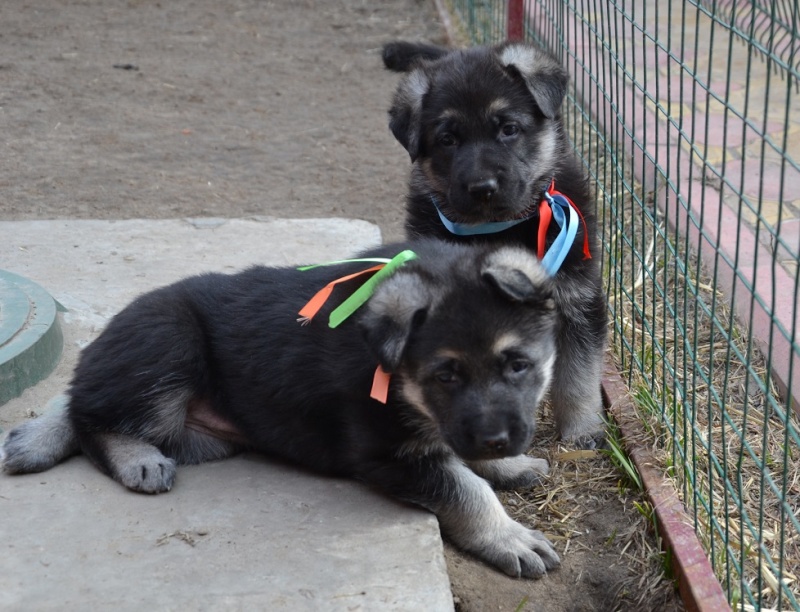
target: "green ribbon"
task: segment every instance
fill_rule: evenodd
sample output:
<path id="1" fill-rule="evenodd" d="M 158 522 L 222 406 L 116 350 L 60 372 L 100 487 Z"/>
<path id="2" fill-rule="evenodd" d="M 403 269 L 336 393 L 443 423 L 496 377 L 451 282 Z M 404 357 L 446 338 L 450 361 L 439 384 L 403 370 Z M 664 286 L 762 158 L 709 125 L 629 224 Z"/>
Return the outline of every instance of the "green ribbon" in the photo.
<path id="1" fill-rule="evenodd" d="M 417 257 L 413 251 L 409 250 L 404 250 L 388 261 L 384 267 L 373 275 L 350 296 L 335 309 L 331 313 L 329 319 L 329 327 L 336 328 L 370 298 L 374 292 L 376 286 L 385 278 L 390 275 L 398 268 L 407 262 Z"/>
<path id="2" fill-rule="evenodd" d="M 305 271 L 316 268 L 347 263 L 358 263 L 362 262 L 377 263 L 384 263 L 388 264 L 391 260 L 388 258 L 357 258 L 353 259 L 349 259 L 333 261 L 310 265 L 297 268 L 300 271 Z"/>
<path id="3" fill-rule="evenodd" d="M 382 258 L 365 258 L 334 261 L 298 268 L 302 271 L 318 267 L 345 263 L 360 262 L 385 263 L 386 265 L 374 274 L 334 310 L 329 314 L 329 328 L 336 328 L 351 315 L 371 297 L 377 285 L 385 278 L 392 274 L 398 268 L 407 262 L 416 258 L 417 254 L 410 250 L 405 250 L 390 259 Z"/>

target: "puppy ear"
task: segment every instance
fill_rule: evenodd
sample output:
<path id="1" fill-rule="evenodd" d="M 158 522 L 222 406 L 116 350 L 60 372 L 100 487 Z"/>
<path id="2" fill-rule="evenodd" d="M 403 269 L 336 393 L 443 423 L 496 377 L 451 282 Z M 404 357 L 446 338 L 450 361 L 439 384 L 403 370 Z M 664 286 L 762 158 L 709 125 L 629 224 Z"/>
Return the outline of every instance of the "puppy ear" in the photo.
<path id="1" fill-rule="evenodd" d="M 566 93 L 569 79 L 569 75 L 557 61 L 550 55 L 532 46 L 519 43 L 512 43 L 498 48 L 499 59 L 502 65 L 517 72 L 522 78 L 541 111 L 546 117 L 553 119 L 557 117 Z"/>
<path id="2" fill-rule="evenodd" d="M 418 68 L 412 71 L 402 79 L 395 94 L 392 106 L 389 111 L 390 119 L 389 126 L 396 139 L 401 143 L 408 152 L 413 163 L 420 154 L 421 116 L 423 99 L 430 86 L 429 78 L 424 71 Z"/>
<path id="3" fill-rule="evenodd" d="M 409 339 L 413 331 L 424 322 L 432 301 L 432 294 L 429 287 L 418 274 L 413 272 L 399 271 L 379 285 L 369 302 L 360 323 L 364 337 L 370 349 L 376 356 L 382 368 L 389 373 L 396 370 L 400 364 Z"/>
<path id="4" fill-rule="evenodd" d="M 529 304 L 549 311 L 555 309 L 552 281 L 534 256 L 523 249 L 506 247 L 498 250 L 487 257 L 481 269 L 481 277 L 496 289 L 507 299 L 513 302 Z"/>
<path id="5" fill-rule="evenodd" d="M 382 51 L 382 57 L 384 65 L 387 69 L 396 72 L 409 72 L 419 60 L 436 60 L 450 52 L 445 48 L 433 45 L 422 43 L 415 43 L 403 41 L 396 41 L 385 44 Z"/>

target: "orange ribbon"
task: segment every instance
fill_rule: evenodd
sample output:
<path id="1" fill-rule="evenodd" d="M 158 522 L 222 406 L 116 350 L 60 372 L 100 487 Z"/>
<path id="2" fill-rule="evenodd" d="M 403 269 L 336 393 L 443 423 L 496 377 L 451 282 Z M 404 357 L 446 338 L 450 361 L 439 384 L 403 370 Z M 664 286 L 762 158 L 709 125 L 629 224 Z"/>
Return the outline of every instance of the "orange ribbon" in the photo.
<path id="1" fill-rule="evenodd" d="M 312 320 L 330 296 L 335 286 L 340 283 L 344 282 L 365 274 L 375 272 L 383 268 L 387 264 L 379 264 L 368 269 L 341 277 L 332 281 L 317 292 L 299 312 L 301 323 L 306 324 Z"/>
<path id="2" fill-rule="evenodd" d="M 391 376 L 391 374 L 384 371 L 380 365 L 378 365 L 373 376 L 373 382 L 370 394 L 370 397 L 386 405 L 388 398 L 388 393 Z"/>

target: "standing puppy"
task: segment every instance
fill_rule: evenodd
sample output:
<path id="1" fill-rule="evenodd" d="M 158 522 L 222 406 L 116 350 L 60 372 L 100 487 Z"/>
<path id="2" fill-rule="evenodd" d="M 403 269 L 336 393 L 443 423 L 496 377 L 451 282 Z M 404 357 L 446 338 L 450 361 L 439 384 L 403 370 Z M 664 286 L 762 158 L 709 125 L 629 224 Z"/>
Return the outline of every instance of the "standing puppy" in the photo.
<path id="1" fill-rule="evenodd" d="M 604 440 L 600 383 L 606 338 L 606 307 L 600 275 L 600 260 L 596 238 L 596 210 L 585 173 L 572 152 L 560 111 L 567 89 L 568 75 L 554 58 L 532 46 L 516 43 L 451 51 L 431 45 L 398 42 L 385 45 L 383 55 L 386 68 L 405 73 L 398 87 L 390 111 L 390 129 L 408 152 L 413 163 L 407 207 L 407 233 L 411 236 L 430 235 L 446 239 L 521 244 L 540 255 L 558 247 L 559 224 L 548 223 L 541 208 L 546 193 L 560 192 L 573 202 L 577 232 L 555 273 L 554 297 L 561 322 L 555 371 L 550 397 L 561 438 L 592 448 Z"/>
<path id="2" fill-rule="evenodd" d="M 476 248 L 429 239 L 368 253 L 367 257 L 404 255 L 406 262 L 393 273 L 374 277 L 375 293 L 351 316 L 337 317 L 363 279 L 341 280 L 316 315 L 303 305 L 333 281 L 371 267 L 372 263 L 350 262 L 304 270 L 256 267 L 236 275 L 210 274 L 190 278 L 139 297 L 113 319 L 99 337 L 83 351 L 70 387 L 68 408 L 25 423 L 11 431 L 3 446 L 3 467 L 8 474 L 43 471 L 80 450 L 103 471 L 130 489 L 147 493 L 166 492 L 172 487 L 178 465 L 224 458 L 244 449 L 260 451 L 325 474 L 355 478 L 435 512 L 443 530 L 456 544 L 512 576 L 538 577 L 559 564 L 558 556 L 541 532 L 527 529 L 507 516 L 488 482 L 502 488 L 534 484 L 547 469 L 546 461 L 525 456 L 535 429 L 535 408 L 546 392 L 552 374 L 557 324 L 550 281 L 533 256 L 522 248 Z M 384 404 L 370 392 L 375 380 L 386 382 L 376 366 L 392 374 Z"/>

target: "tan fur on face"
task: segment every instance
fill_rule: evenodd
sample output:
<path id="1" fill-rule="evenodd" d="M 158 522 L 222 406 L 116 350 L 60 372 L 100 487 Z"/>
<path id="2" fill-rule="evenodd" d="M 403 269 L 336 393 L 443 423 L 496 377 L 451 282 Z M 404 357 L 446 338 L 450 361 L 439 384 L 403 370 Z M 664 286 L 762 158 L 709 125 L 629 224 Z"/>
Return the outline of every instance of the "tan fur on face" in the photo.
<path id="1" fill-rule="evenodd" d="M 508 111 L 512 106 L 510 102 L 503 98 L 496 98 L 490 103 L 486 109 L 486 116 L 490 119 L 496 115 L 501 114 Z"/>
<path id="2" fill-rule="evenodd" d="M 435 353 L 435 358 L 442 360 L 446 360 L 463 361 L 466 357 L 463 353 L 459 352 L 449 349 L 440 349 Z"/>
<path id="3" fill-rule="evenodd" d="M 443 110 L 439 116 L 438 120 L 443 122 L 448 120 L 452 120 L 458 122 L 466 122 L 467 118 L 465 114 L 461 110 L 453 108 L 449 108 Z"/>
<path id="4" fill-rule="evenodd" d="M 403 397 L 414 409 L 433 423 L 437 424 L 438 428 L 438 422 L 435 416 L 430 410 L 425 402 L 422 388 L 416 382 L 405 379 L 402 384 L 401 393 Z"/>
<path id="5" fill-rule="evenodd" d="M 420 161 L 416 167 L 420 169 L 424 176 L 424 181 L 423 183 L 426 187 L 443 194 L 447 193 L 448 185 L 446 181 L 435 173 L 432 166 L 433 160 L 430 158 L 425 158 Z M 441 204 L 447 204 L 447 199 L 445 198 Z"/>
<path id="6" fill-rule="evenodd" d="M 522 338 L 517 334 L 513 332 L 507 332 L 496 339 L 492 348 L 493 355 L 501 355 L 509 349 L 521 346 L 523 343 Z"/>
<path id="7" fill-rule="evenodd" d="M 540 151 L 537 156 L 537 159 L 552 159 L 557 153 L 557 148 L 559 145 L 559 140 L 557 136 L 557 127 L 554 125 L 549 125 L 542 131 L 539 139 Z M 542 197 L 540 193 L 539 197 Z"/>

